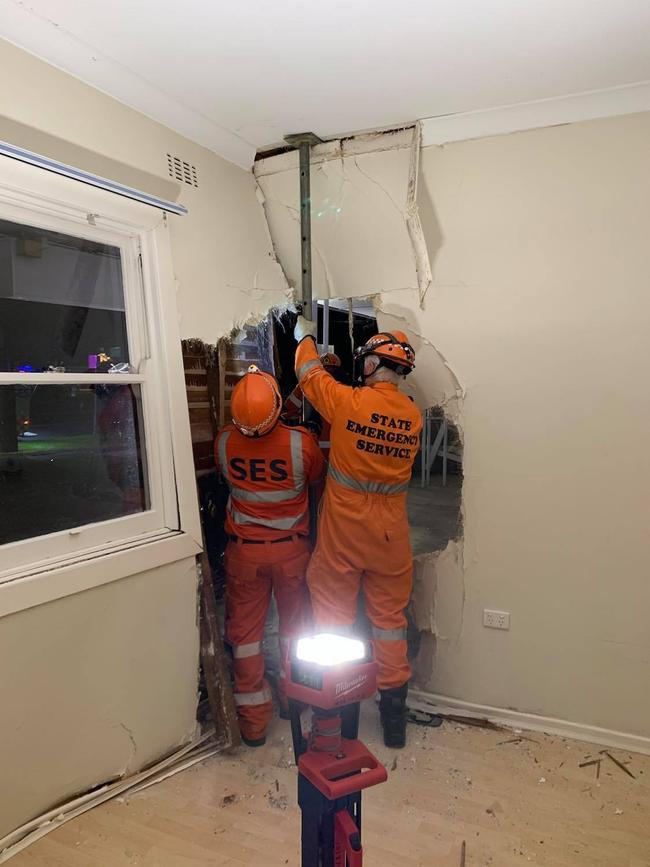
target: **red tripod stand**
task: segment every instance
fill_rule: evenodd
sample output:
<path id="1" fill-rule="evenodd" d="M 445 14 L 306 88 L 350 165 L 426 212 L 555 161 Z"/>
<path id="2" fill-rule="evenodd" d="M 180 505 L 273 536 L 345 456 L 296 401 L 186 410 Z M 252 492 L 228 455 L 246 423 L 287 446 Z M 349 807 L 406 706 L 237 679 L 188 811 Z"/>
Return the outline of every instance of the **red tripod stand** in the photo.
<path id="1" fill-rule="evenodd" d="M 361 791 L 387 780 L 387 770 L 358 739 L 360 701 L 375 694 L 376 686 L 376 666 L 369 643 L 337 636 L 317 636 L 312 639 L 301 639 L 292 649 L 288 665 L 286 688 L 289 703 L 294 751 L 298 768 L 298 800 L 302 813 L 302 867 L 361 867 L 363 854 L 361 843 Z M 308 705 L 312 708 L 311 730 L 305 734 L 302 730 L 301 713 Z M 341 661 L 345 654 L 346 641 L 352 659 Z M 300 645 L 312 641 L 306 652 Z M 318 642 L 319 652 L 314 654 L 314 642 Z M 336 652 L 327 654 L 328 643 Z"/>

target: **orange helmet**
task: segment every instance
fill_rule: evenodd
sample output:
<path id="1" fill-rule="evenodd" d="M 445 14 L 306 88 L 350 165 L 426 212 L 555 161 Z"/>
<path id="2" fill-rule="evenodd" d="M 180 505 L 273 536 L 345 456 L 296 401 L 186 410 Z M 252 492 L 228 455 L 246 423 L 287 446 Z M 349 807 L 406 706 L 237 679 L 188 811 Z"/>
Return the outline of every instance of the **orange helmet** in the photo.
<path id="1" fill-rule="evenodd" d="M 255 365 L 251 365 L 246 373 L 234 387 L 231 399 L 231 410 L 233 423 L 243 435 L 251 437 L 260 437 L 272 430 L 279 419 L 282 403 L 280 391 L 276 380 L 271 374 L 261 371 Z"/>
<path id="2" fill-rule="evenodd" d="M 334 353 L 330 352 L 326 352 L 320 356 L 320 360 L 323 365 L 326 369 L 337 368 L 341 368 L 341 361 L 338 355 Z"/>
<path id="3" fill-rule="evenodd" d="M 360 374 L 357 378 L 363 380 L 363 363 L 365 358 L 370 355 L 376 355 L 380 361 L 380 366 L 384 366 L 392 370 L 401 376 L 405 376 L 415 368 L 415 351 L 408 341 L 407 335 L 399 330 L 392 333 L 382 332 L 372 337 L 361 347 L 355 351 L 354 358 Z"/>

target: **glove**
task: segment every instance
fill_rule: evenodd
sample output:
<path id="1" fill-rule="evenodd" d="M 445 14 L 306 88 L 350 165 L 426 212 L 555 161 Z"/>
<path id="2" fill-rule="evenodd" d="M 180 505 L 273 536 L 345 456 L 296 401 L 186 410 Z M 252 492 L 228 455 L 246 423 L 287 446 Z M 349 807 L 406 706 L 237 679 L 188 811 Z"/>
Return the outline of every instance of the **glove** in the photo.
<path id="1" fill-rule="evenodd" d="M 299 344 L 305 337 L 310 336 L 316 338 L 317 332 L 317 323 L 315 322 L 309 321 L 300 315 L 297 320 L 294 330 L 294 337 Z"/>

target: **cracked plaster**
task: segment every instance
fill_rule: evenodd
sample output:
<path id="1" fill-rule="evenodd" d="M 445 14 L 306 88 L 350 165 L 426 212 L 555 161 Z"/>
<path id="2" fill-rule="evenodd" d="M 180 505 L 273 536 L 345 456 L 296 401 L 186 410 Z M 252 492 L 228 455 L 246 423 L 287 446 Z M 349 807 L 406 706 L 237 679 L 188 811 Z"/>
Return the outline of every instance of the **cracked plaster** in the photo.
<path id="1" fill-rule="evenodd" d="M 420 217 L 418 200 L 423 190 L 418 177 L 421 141 L 419 124 L 405 130 L 328 142 L 312 149 L 312 229 L 314 297 L 322 298 L 372 298 L 380 330 L 405 330 L 416 349 L 417 365 L 415 374 L 405 381 L 405 389 L 421 407 L 439 405 L 456 425 L 462 425 L 462 406 L 466 389 L 444 353 L 437 347 L 435 332 L 426 321 L 424 310 L 432 280 L 431 262 L 442 239 L 429 219 L 427 238 Z M 420 651 L 414 667 L 417 681 L 425 684 L 431 680 L 438 648 L 459 640 L 464 615 L 465 593 L 462 541 L 450 541 L 446 550 L 419 558 L 415 564 L 414 593 L 411 606 L 414 623 L 421 634 Z M 297 205 L 297 158 L 294 152 L 259 161 L 254 171 L 277 255 L 292 285 L 300 286 L 299 211 Z M 444 613 L 441 619 L 435 616 L 439 606 Z"/>
<path id="2" fill-rule="evenodd" d="M 426 245 L 419 219 L 416 197 L 420 131 L 418 125 L 395 132 L 368 135 L 327 142 L 312 149 L 311 189 L 314 298 L 350 298 L 398 289 L 414 289 L 423 300 L 431 282 Z M 257 161 L 254 172 L 259 190 L 258 199 L 263 203 L 277 255 L 292 287 L 300 286 L 300 258 L 297 174 L 297 154 L 291 152 Z"/>

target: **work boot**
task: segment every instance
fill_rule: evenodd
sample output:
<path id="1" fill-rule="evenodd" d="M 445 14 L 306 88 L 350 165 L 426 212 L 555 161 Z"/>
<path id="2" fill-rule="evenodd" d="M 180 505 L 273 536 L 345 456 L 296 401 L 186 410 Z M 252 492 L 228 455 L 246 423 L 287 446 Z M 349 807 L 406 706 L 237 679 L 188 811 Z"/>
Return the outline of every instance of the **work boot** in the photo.
<path id="1" fill-rule="evenodd" d="M 403 686 L 384 690 L 380 690 L 380 701 L 379 706 L 385 746 L 398 749 L 405 747 L 406 739 L 407 712 L 406 701 L 408 689 L 408 683 Z"/>

